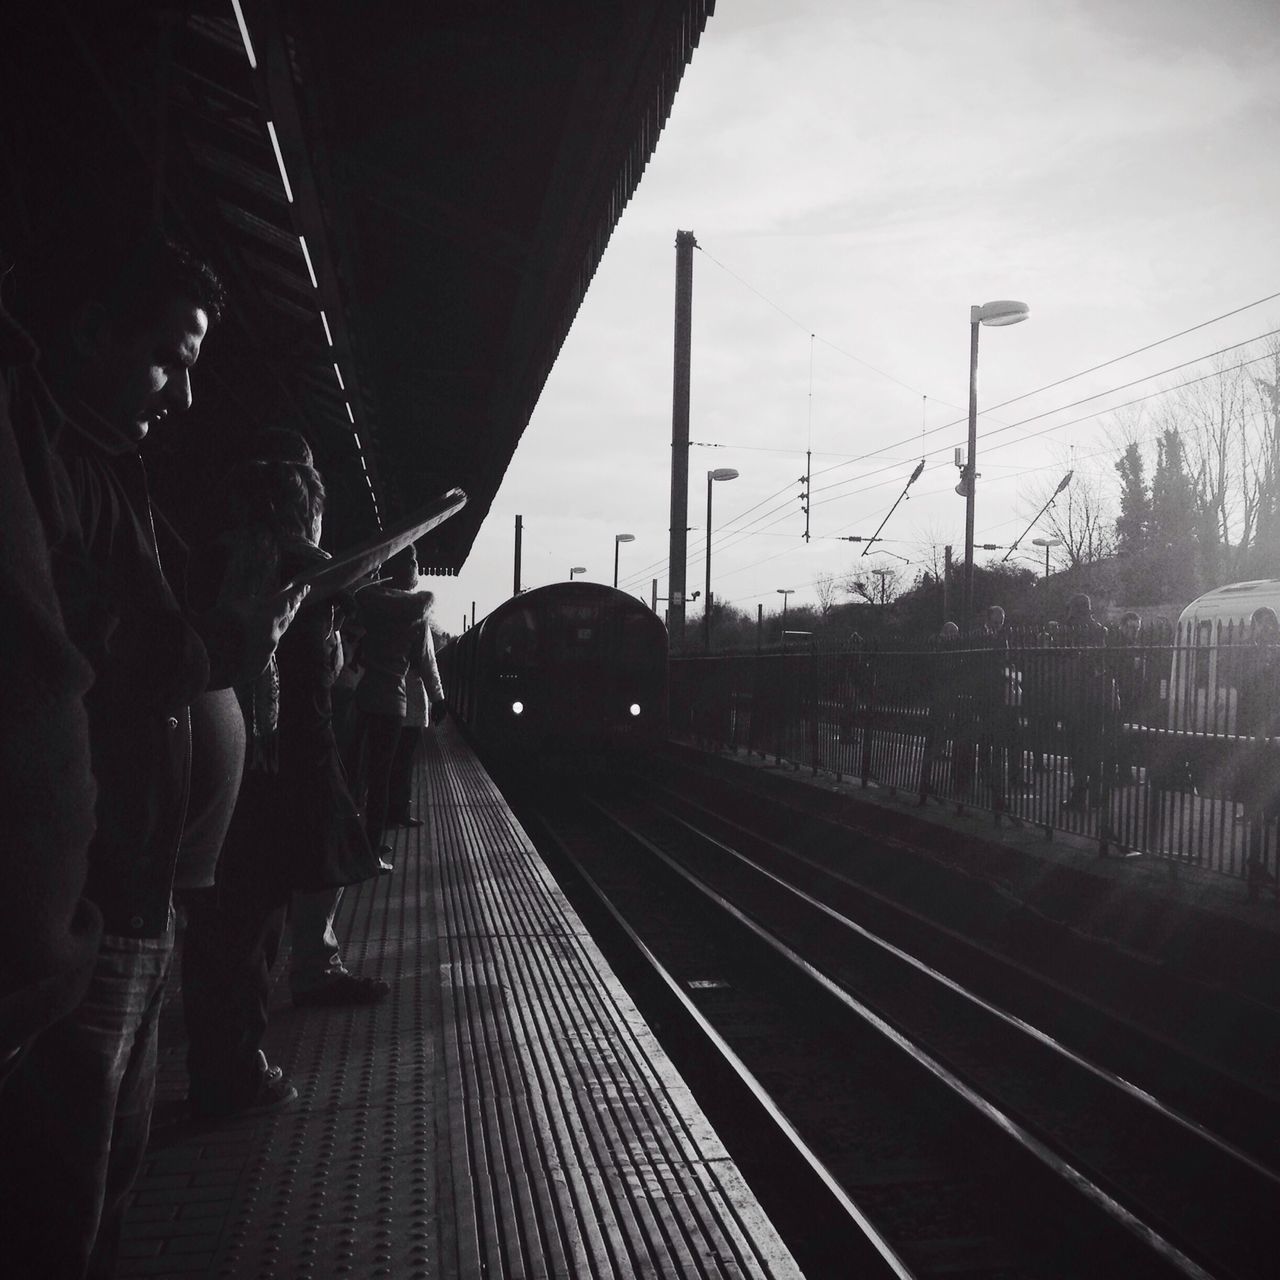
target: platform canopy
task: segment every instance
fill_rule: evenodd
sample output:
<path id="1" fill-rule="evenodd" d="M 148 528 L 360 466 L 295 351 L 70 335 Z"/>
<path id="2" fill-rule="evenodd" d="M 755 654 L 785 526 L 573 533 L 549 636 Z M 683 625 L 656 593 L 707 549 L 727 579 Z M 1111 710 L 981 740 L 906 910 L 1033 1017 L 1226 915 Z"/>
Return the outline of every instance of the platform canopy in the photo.
<path id="1" fill-rule="evenodd" d="M 329 544 L 362 538 L 435 492 L 460 484 L 472 496 L 469 507 L 434 536 L 425 556 L 433 568 L 456 573 L 469 551 L 618 219 L 639 181 L 715 0 L 549 0 L 545 2 L 268 0 L 96 6 L 58 1 L 33 12 L 3 57 L 14 145 L 5 160 L 9 195 L 0 214 L 6 254 L 20 253 L 59 202 L 149 203 L 156 220 L 212 259 L 231 292 L 230 322 L 210 338 L 198 374 L 193 412 L 153 444 L 157 473 L 212 475 L 268 425 L 302 428 L 311 439 L 330 491 Z"/>

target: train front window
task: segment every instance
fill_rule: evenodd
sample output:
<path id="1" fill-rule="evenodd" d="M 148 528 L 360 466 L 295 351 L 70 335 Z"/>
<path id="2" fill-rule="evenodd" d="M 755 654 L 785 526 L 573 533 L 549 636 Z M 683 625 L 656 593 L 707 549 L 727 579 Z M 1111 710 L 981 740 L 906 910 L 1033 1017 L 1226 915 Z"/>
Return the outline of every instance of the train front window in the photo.
<path id="1" fill-rule="evenodd" d="M 539 644 L 539 630 L 536 617 L 531 609 L 519 609 L 500 621 L 494 637 L 494 652 L 500 665 L 525 666 L 537 661 Z"/>

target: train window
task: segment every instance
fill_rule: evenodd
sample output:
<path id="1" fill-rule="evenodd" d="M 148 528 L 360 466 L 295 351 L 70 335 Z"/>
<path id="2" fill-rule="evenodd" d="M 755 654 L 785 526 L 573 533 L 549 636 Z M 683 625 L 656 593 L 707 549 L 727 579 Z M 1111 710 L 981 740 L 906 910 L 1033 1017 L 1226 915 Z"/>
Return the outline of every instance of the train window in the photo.
<path id="1" fill-rule="evenodd" d="M 1210 670 L 1211 652 L 1214 639 L 1214 624 L 1209 621 L 1201 621 L 1197 627 L 1195 637 L 1194 674 L 1195 688 L 1207 691 L 1210 683 Z"/>
<path id="2" fill-rule="evenodd" d="M 499 661 L 519 665 L 535 661 L 538 653 L 538 630 L 537 619 L 531 610 L 521 609 L 502 619 L 497 627 L 494 638 L 494 651 Z"/>

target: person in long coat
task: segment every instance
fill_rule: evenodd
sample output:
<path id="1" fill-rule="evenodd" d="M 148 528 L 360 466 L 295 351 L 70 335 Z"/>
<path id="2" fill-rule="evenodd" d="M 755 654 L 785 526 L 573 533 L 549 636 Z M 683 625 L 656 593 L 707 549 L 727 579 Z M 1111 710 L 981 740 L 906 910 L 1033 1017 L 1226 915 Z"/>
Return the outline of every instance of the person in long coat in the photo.
<path id="1" fill-rule="evenodd" d="M 191 1110 L 198 1118 L 213 1119 L 269 1109 L 290 1103 L 298 1094 L 279 1068 L 268 1065 L 262 1045 L 267 1025 L 271 970 L 278 954 L 291 895 L 295 890 L 327 892 L 334 903 L 341 887 L 377 875 L 377 860 L 367 842 L 346 785 L 333 734 L 330 692 L 334 676 L 335 602 L 320 599 L 294 620 L 298 630 L 277 654 L 275 666 L 250 686 L 238 689 L 247 727 L 248 748 L 240 795 L 219 859 L 214 887 L 186 894 L 188 923 L 183 950 L 183 984 Z M 325 493 L 319 475 L 308 463 L 260 459 L 240 470 L 234 484 L 239 524 L 204 559 L 204 580 L 225 594 L 268 582 L 285 582 L 326 554 L 318 546 Z M 340 982 L 344 1002 L 368 1003 L 388 993 L 387 983 L 349 976 L 339 958 L 326 977 Z M 293 935 L 305 955 L 315 933 L 331 932 L 332 918 L 304 906 Z"/>

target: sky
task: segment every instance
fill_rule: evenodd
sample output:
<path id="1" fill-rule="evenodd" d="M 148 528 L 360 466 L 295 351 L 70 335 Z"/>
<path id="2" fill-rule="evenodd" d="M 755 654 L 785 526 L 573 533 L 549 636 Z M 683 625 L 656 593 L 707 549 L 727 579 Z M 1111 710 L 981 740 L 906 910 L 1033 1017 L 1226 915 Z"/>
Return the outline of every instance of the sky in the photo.
<path id="1" fill-rule="evenodd" d="M 885 528 L 878 561 L 914 576 L 942 542 L 963 550 L 965 502 L 954 493 L 953 448 L 966 440 L 970 305 L 1005 298 L 1029 304 L 1027 323 L 980 330 L 977 541 L 1008 545 L 1070 465 L 1109 469 L 1120 446 L 1107 408 L 1209 371 L 1208 354 L 1280 327 L 1280 299 L 1248 306 L 1280 290 L 1280 7 L 1271 0 L 816 0 L 721 0 L 686 73 L 653 159 L 613 236 L 490 512 L 458 579 L 431 579 L 437 625 L 452 633 L 512 595 L 515 515 L 524 519 L 522 587 L 564 580 L 575 565 L 592 581 L 612 582 L 616 533 L 634 534 L 620 549 L 620 585 L 647 600 L 667 593 L 676 229 L 692 230 L 700 246 L 694 257 L 688 589 L 700 589 L 704 575 L 707 470 L 731 466 L 740 478 L 715 485 L 711 568 L 716 596 L 750 612 L 813 602 L 820 575 L 850 576 L 862 549 L 839 538 L 873 533 L 923 455 L 927 468 Z M 809 542 L 799 496 L 807 448 L 814 453 Z M 1152 343 L 1153 349 L 1082 377 L 1071 376 Z"/>

